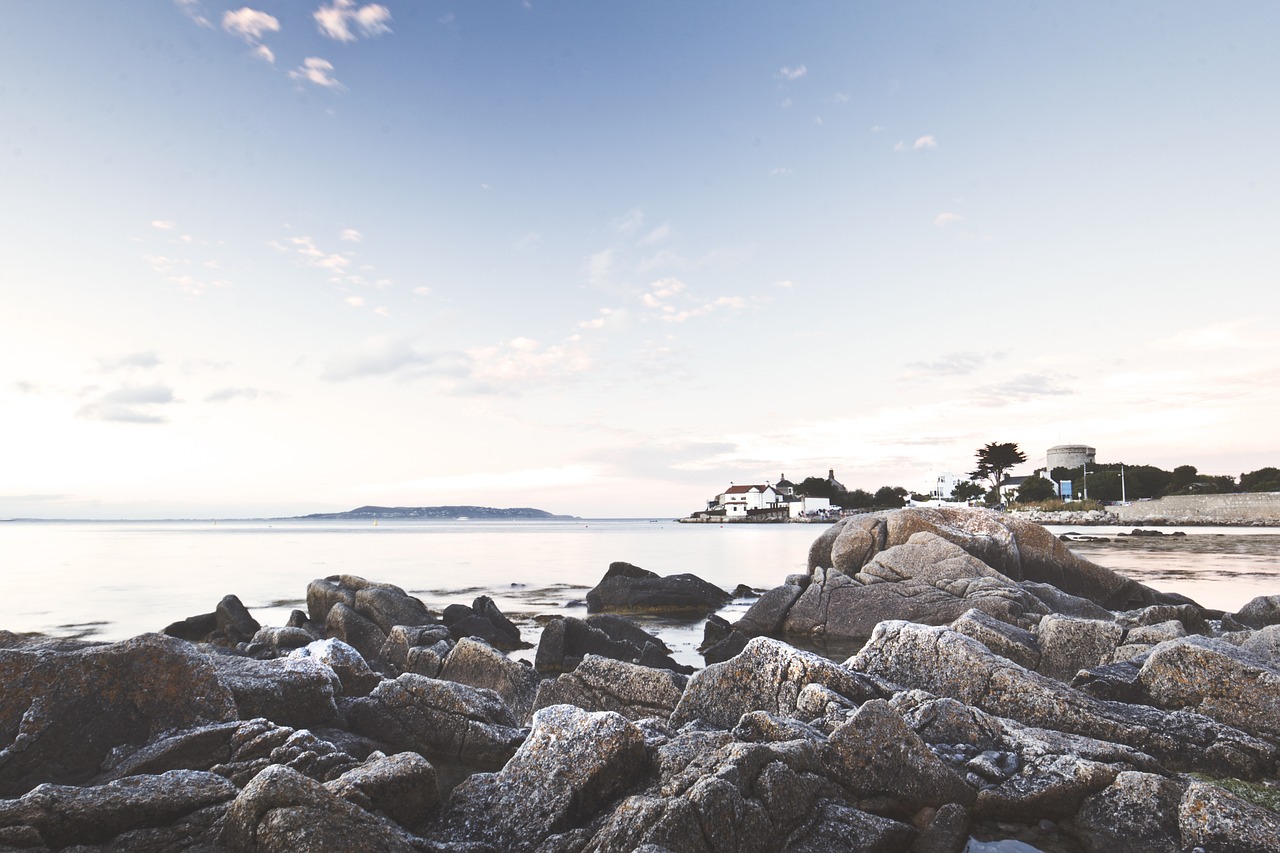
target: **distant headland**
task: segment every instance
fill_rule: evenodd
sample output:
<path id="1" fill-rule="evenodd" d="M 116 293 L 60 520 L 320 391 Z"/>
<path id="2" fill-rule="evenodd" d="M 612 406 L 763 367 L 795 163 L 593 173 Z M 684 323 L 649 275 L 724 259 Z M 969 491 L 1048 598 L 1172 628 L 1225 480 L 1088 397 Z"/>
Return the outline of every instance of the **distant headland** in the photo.
<path id="1" fill-rule="evenodd" d="M 556 515 L 546 511 L 529 507 L 504 508 L 473 506 L 393 507 L 363 506 L 352 510 L 334 513 L 316 513 L 294 517 L 299 519 L 314 520 L 408 519 L 434 519 L 451 520 L 455 519 L 554 520 L 570 520 L 578 517 L 567 515 Z"/>

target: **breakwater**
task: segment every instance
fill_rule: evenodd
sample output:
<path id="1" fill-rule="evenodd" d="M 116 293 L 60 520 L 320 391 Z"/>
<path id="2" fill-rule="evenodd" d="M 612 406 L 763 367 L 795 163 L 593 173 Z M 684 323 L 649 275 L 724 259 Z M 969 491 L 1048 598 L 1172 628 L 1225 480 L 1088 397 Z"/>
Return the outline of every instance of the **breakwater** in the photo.
<path id="1" fill-rule="evenodd" d="M 1042 524 L 1184 526 L 1206 525 L 1219 526 L 1280 526 L 1280 492 L 1207 495 L 1184 495 L 1137 501 L 1124 505 L 1112 505 L 1103 510 L 1080 512 L 1013 511 L 1015 515 Z"/>

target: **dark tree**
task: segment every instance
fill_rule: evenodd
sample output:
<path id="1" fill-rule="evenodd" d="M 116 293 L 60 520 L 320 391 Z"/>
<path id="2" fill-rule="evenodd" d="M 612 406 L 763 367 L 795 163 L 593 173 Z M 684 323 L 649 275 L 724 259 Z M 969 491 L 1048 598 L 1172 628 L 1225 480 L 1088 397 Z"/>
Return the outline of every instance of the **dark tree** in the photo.
<path id="1" fill-rule="evenodd" d="M 981 485 L 971 480 L 967 480 L 956 483 L 952 490 L 950 497 L 952 500 L 963 501 L 975 500 L 981 498 L 985 495 L 986 491 Z"/>
<path id="2" fill-rule="evenodd" d="M 1026 455 L 1020 451 L 1016 443 L 989 443 L 976 452 L 978 467 L 967 475 L 972 479 L 989 481 L 992 485 L 992 490 L 998 492 L 1000 484 L 1009 468 L 1026 461 Z"/>
<path id="3" fill-rule="evenodd" d="M 875 493 L 873 497 L 874 505 L 882 507 L 901 508 L 904 504 L 904 499 L 906 495 L 906 490 L 899 487 L 882 486 Z"/>
<path id="4" fill-rule="evenodd" d="M 862 489 L 854 489 L 845 493 L 844 502 L 838 505 L 846 509 L 864 509 L 873 506 L 875 502 L 873 495 Z"/>
<path id="5" fill-rule="evenodd" d="M 1017 494 L 1017 500 L 1022 503 L 1030 503 L 1047 500 L 1057 496 L 1056 489 L 1052 482 L 1043 476 L 1036 475 L 1025 480 L 1020 487 Z"/>
<path id="6" fill-rule="evenodd" d="M 1247 492 L 1265 492 L 1280 491 L 1280 469 L 1273 467 L 1265 467 L 1248 473 L 1242 473 L 1239 480 L 1240 490 Z"/>

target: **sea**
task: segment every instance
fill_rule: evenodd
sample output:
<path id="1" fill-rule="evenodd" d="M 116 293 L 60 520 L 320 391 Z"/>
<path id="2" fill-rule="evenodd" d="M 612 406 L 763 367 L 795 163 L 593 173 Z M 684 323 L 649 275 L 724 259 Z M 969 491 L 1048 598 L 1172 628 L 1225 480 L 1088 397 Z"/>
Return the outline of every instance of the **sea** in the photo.
<path id="1" fill-rule="evenodd" d="M 157 630 L 186 617 L 212 611 L 223 595 L 236 594 L 262 625 L 283 625 L 293 609 L 305 610 L 306 585 L 313 579 L 345 573 L 400 586 L 438 612 L 451 603 L 471 604 L 477 596 L 487 595 L 518 625 L 531 648 L 515 655 L 531 658 L 543 621 L 555 615 L 587 616 L 585 597 L 614 561 L 625 561 L 663 575 L 690 572 L 731 592 L 740 585 L 762 591 L 781 584 L 789 574 L 806 572 L 809 545 L 827 528 L 820 524 L 679 524 L 667 519 L 479 520 L 426 521 L 392 519 L 352 521 L 290 519 L 195 521 L 0 521 L 0 630 L 111 641 Z M 1280 594 L 1280 528 L 1194 527 L 1158 529 L 1165 535 L 1150 537 L 1119 536 L 1133 528 L 1049 528 L 1056 533 L 1077 532 L 1108 541 L 1071 543 L 1080 555 L 1163 591 L 1179 592 L 1210 608 L 1233 611 L 1256 596 Z M 672 646 L 676 660 L 699 668 L 704 621 L 651 618 L 637 620 Z M 720 612 L 731 622 L 747 610 L 753 599 L 744 594 Z M 851 649 L 835 649 L 826 651 L 838 660 Z"/>

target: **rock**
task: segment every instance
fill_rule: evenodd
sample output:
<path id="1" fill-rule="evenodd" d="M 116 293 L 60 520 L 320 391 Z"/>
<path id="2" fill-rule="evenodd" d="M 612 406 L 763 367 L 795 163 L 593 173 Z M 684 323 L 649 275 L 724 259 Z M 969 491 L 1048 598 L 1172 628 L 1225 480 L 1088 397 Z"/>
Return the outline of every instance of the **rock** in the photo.
<path id="1" fill-rule="evenodd" d="M 445 625 L 411 626 L 398 625 L 392 627 L 378 656 L 390 670 L 397 674 L 406 671 L 418 671 L 408 669 L 408 660 L 411 650 L 417 648 L 430 648 L 441 642 L 447 643 L 442 657 L 447 654 L 452 643 L 450 631 Z M 421 672 L 425 674 L 434 677 L 435 672 Z"/>
<path id="2" fill-rule="evenodd" d="M 365 660 L 373 665 L 378 665 L 380 661 L 379 655 L 387 640 L 386 634 L 373 622 L 359 613 L 353 608 L 340 601 L 329 608 L 325 623 L 325 632 L 327 637 L 337 639 L 356 649 Z"/>
<path id="3" fill-rule="evenodd" d="M 225 639 L 226 644 L 233 647 L 237 644 L 250 641 L 262 626 L 252 616 L 236 595 L 226 595 L 218 604 L 215 609 L 216 625 L 216 633 Z"/>
<path id="4" fill-rule="evenodd" d="M 98 774 L 107 756 L 121 746 L 140 746 L 166 732 L 234 720 L 237 715 L 234 694 L 222 683 L 208 657 L 183 640 L 148 633 L 120 643 L 85 647 L 34 644 L 0 649 L 0 773 L 0 797 L 19 797 L 40 783 L 81 784 Z"/>
<path id="5" fill-rule="evenodd" d="M 193 812 L 230 801 L 237 795 L 237 788 L 221 776 L 206 772 L 175 770 L 159 775 L 138 775 L 100 786 L 88 787 L 42 784 L 15 800 L 0 801 L 0 828 L 29 827 L 37 833 L 42 845 L 58 849 L 74 844 L 98 844 L 110 841 L 124 833 L 145 828 L 167 827 Z"/>
<path id="6" fill-rule="evenodd" d="M 1140 610 L 1122 614 L 1120 622 L 1130 627 L 1155 626 L 1170 622 L 1177 622 L 1181 624 L 1184 634 L 1192 633 L 1209 635 L 1213 633 L 1207 621 L 1207 611 L 1195 604 L 1165 604 L 1149 606 Z"/>
<path id="7" fill-rule="evenodd" d="M 893 801 L 895 814 L 908 818 L 925 806 L 937 807 L 953 802 L 970 806 L 975 800 L 975 792 L 954 771 L 939 760 L 920 737 L 906 725 L 901 716 L 881 699 L 864 703 L 848 722 L 831 733 L 829 745 L 830 764 L 843 785 L 858 796 L 887 798 Z"/>
<path id="8" fill-rule="evenodd" d="M 356 610 L 356 596 L 359 591 L 373 589 L 385 589 L 395 594 L 406 595 L 403 589 L 392 584 L 372 582 L 364 578 L 353 575 L 341 574 L 313 580 L 307 586 L 307 608 L 310 621 L 318 625 L 325 624 L 330 610 L 336 603 L 341 603 Z"/>
<path id="9" fill-rule="evenodd" d="M 656 645 L 662 652 L 670 654 L 671 650 L 660 638 L 642 628 L 632 620 L 615 614 L 605 613 L 597 613 L 588 616 L 585 621 L 588 625 L 601 631 L 614 640 L 628 643 L 638 649 L 642 649 L 649 644 Z"/>
<path id="10" fill-rule="evenodd" d="M 472 638 L 464 638 L 457 643 L 444 661 L 438 678 L 474 687 L 492 690 L 504 701 L 517 721 L 527 720 L 533 709 L 541 678 L 537 672 L 529 665 L 512 660 L 486 643 Z"/>
<path id="11" fill-rule="evenodd" d="M 1187 632 L 1182 622 L 1178 620 L 1169 620 L 1158 623 L 1142 625 L 1130 629 L 1125 633 L 1124 644 L 1138 644 L 1153 645 L 1187 636 Z"/>
<path id="12" fill-rule="evenodd" d="M 1087 841 L 1091 849 L 1112 851 L 1116 853 L 1179 853 L 1183 850 L 1179 825 L 1179 811 L 1185 785 L 1159 775 L 1125 770 L 1105 789 L 1088 797 L 1072 823 L 1075 833 Z"/>
<path id="13" fill-rule="evenodd" d="M 1244 802 L 1213 785 L 1192 781 L 1184 794 L 1179 811 L 1179 828 L 1181 832 L 1183 849 L 1201 849 L 1207 851 L 1247 851 L 1251 853 L 1280 853 L 1280 814 Z"/>
<path id="14" fill-rule="evenodd" d="M 1084 597 L 1069 594 L 1050 584 L 1030 581 L 1022 581 L 1019 586 L 1037 598 L 1050 612 L 1077 618 L 1105 621 L 1114 618 L 1114 614 L 1109 610 Z"/>
<path id="15" fill-rule="evenodd" d="M 319 783 L 285 767 L 274 765 L 263 770 L 240 792 L 228 810 L 222 836 L 223 843 L 232 850 L 256 853 L 298 853 L 302 851 L 351 851 L 355 853 L 386 851 L 409 853 L 415 849 L 402 831 L 391 822 L 374 816 L 331 792 Z"/>
<path id="16" fill-rule="evenodd" d="M 1253 633 L 1241 644 L 1241 648 L 1250 654 L 1274 666 L 1280 666 L 1280 625 L 1269 625 Z"/>
<path id="17" fill-rule="evenodd" d="M 1245 604 L 1233 617 L 1237 622 L 1251 628 L 1258 629 L 1271 625 L 1280 624 L 1280 595 L 1256 597 Z"/>
<path id="18" fill-rule="evenodd" d="M 722 617 L 712 614 L 708 618 L 704 626 L 704 639 L 698 649 L 707 664 L 720 663 L 726 661 L 740 653 L 746 646 L 750 638 L 732 626 Z"/>
<path id="19" fill-rule="evenodd" d="M 663 577 L 625 562 L 613 562 L 601 581 L 586 596 L 589 612 L 677 614 L 695 614 L 704 616 L 727 604 L 732 598 L 729 593 L 691 574 L 686 573 Z"/>
<path id="20" fill-rule="evenodd" d="M 640 654 L 640 649 L 628 642 L 613 639 L 604 632 L 575 617 L 554 617 L 544 625 L 535 656 L 535 668 L 539 673 L 550 674 L 573 671 L 587 654 L 627 661 L 635 661 Z"/>
<path id="21" fill-rule="evenodd" d="M 979 610 L 972 609 L 959 616 L 950 626 L 953 630 L 977 640 L 993 652 L 1014 662 L 1027 669 L 1036 670 L 1040 663 L 1041 650 L 1036 634 L 1001 621 Z"/>
<path id="22" fill-rule="evenodd" d="M 441 640 L 429 647 L 415 647 L 408 650 L 403 672 L 418 674 L 434 678 L 438 676 L 448 655 L 452 650 L 452 643 Z"/>
<path id="23" fill-rule="evenodd" d="M 353 701 L 349 710 L 349 725 L 353 731 L 388 744 L 398 750 L 412 750 L 428 756 L 462 761 L 473 766 L 494 768 L 502 766 L 512 755 L 524 737 L 516 719 L 495 692 L 407 673 L 394 680 L 385 680 L 367 697 Z"/>
<path id="24" fill-rule="evenodd" d="M 426 759 L 414 752 L 403 752 L 392 756 L 375 758 L 348 771 L 333 781 L 324 783 L 326 790 L 369 812 L 382 813 L 404 827 L 412 829 L 419 826 L 439 809 L 442 800 L 434 767 Z"/>
<path id="25" fill-rule="evenodd" d="M 614 711 L 631 720 L 655 716 L 668 717 L 676 707 L 688 682 L 685 676 L 662 669 L 656 669 L 595 656 L 589 654 L 575 670 L 544 681 L 538 687 L 534 708 L 539 709 L 560 704 L 569 704 L 588 711 Z"/>
<path id="26" fill-rule="evenodd" d="M 482 596 L 475 599 L 473 606 L 454 604 L 447 607 L 442 617 L 454 640 L 471 637 L 482 640 L 497 648 L 511 650 L 529 647 L 521 638 L 518 628 L 505 617 L 488 597 Z"/>
<path id="27" fill-rule="evenodd" d="M 1192 709 L 1210 718 L 1257 736 L 1274 741 L 1280 740 L 1280 668 L 1228 643 L 1208 638 L 1195 636 L 1160 644 L 1148 654 L 1140 669 L 1139 680 L 1153 704 L 1168 709 Z"/>
<path id="28" fill-rule="evenodd" d="M 429 837 L 451 842 L 480 842 L 503 851 L 532 851 L 550 835 L 586 824 L 645 773 L 648 763 L 642 731 L 621 716 L 612 712 L 591 713 L 564 704 L 536 711 L 528 739 L 498 774 L 476 774 L 458 786 Z"/>
<path id="29" fill-rule="evenodd" d="M 262 627 L 253 637 L 250 641 L 251 645 L 265 645 L 277 654 L 306 646 L 320 638 L 313 635 L 308 631 L 299 627 Z"/>
<path id="30" fill-rule="evenodd" d="M 809 830 L 785 848 L 792 853 L 824 853 L 835 850 L 855 850 L 870 853 L 894 853 L 908 849 L 917 834 L 910 826 L 860 811 L 840 803 L 829 801 L 822 805 L 815 821 Z"/>
<path id="31" fill-rule="evenodd" d="M 1011 580 L 1048 583 L 1065 592 L 1088 599 L 1108 609 L 1126 610 L 1159 602 L 1157 592 L 1081 558 L 1040 525 L 984 509 L 916 507 L 888 512 L 851 516 L 839 522 L 811 546 L 809 564 L 811 572 L 816 568 L 832 568 L 847 574 L 854 574 L 878 552 L 907 542 L 913 534 L 924 530 L 949 540 Z"/>
<path id="32" fill-rule="evenodd" d="M 241 723 L 231 737 L 230 754 L 224 762 L 208 766 L 209 770 L 229 779 L 238 786 L 245 786 L 261 771 L 271 765 L 281 765 L 318 781 L 330 781 L 358 765 L 360 761 L 331 742 L 306 729 L 297 729 L 276 725 L 262 718 Z M 354 736 L 343 734 L 341 739 L 346 743 L 353 740 Z"/>
<path id="33" fill-rule="evenodd" d="M 357 590 L 354 597 L 353 609 L 362 616 L 374 623 L 386 635 L 395 625 L 420 626 L 436 624 L 438 620 L 433 616 L 421 600 L 409 595 L 402 589 L 389 585 L 372 585 Z"/>
<path id="34" fill-rule="evenodd" d="M 808 684 L 817 683 L 856 702 L 883 697 L 882 690 L 878 684 L 813 653 L 801 651 L 780 641 L 762 637 L 751 640 L 741 654 L 726 662 L 709 666 L 691 678 L 671 718 L 672 725 L 678 727 L 697 719 L 723 729 L 732 729 L 745 712 L 761 710 L 781 716 L 793 716 L 800 691 Z"/>
<path id="35" fill-rule="evenodd" d="M 310 658 L 331 669 L 339 678 L 339 695 L 351 697 L 367 695 L 382 681 L 382 677 L 371 669 L 363 657 L 352 647 L 338 639 L 327 639 L 312 642 L 304 648 L 294 652 L 293 657 L 300 658 Z"/>
<path id="36" fill-rule="evenodd" d="M 865 640 L 880 620 L 903 619 L 924 624 L 947 624 L 971 609 L 979 609 L 1007 623 L 1031 625 L 1047 611 L 1040 602 L 1013 582 L 948 540 L 928 532 L 919 532 L 904 544 L 892 546 L 871 557 L 858 571 L 814 568 L 810 585 L 790 609 L 781 627 L 784 633 Z"/>
<path id="37" fill-rule="evenodd" d="M 241 719 L 264 718 L 285 726 L 302 727 L 329 725 L 339 720 L 334 697 L 341 691 L 342 683 L 334 670 L 312 657 L 292 657 L 266 661 L 220 653 L 210 658 L 217 671 L 219 681 L 234 695 L 238 714 Z"/>
<path id="38" fill-rule="evenodd" d="M 732 626 L 747 638 L 758 636 L 776 636 L 780 631 L 787 614 L 805 589 L 798 584 L 787 583 L 764 593 L 736 623 Z"/>
<path id="39" fill-rule="evenodd" d="M 214 612 L 192 616 L 177 622 L 171 623 L 162 630 L 163 634 L 192 642 L 202 642 L 217 629 L 217 616 Z"/>
<path id="40" fill-rule="evenodd" d="M 1041 620 L 1038 633 L 1041 656 L 1038 671 L 1044 675 L 1067 683 L 1082 669 L 1098 666 L 1109 660 L 1126 633 L 1116 622 L 1080 619 L 1052 614 Z"/>
<path id="41" fill-rule="evenodd" d="M 976 641 L 945 628 L 888 622 L 881 624 L 861 652 L 844 665 L 850 669 L 911 688 L 922 689 L 1028 725 L 1131 746 L 1178 767 L 1226 774 L 1252 779 L 1270 771 L 1277 754 L 1276 748 L 1242 731 L 1199 714 L 1182 711 L 1169 713 L 1152 708 L 1099 700 L 996 655 Z"/>

